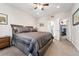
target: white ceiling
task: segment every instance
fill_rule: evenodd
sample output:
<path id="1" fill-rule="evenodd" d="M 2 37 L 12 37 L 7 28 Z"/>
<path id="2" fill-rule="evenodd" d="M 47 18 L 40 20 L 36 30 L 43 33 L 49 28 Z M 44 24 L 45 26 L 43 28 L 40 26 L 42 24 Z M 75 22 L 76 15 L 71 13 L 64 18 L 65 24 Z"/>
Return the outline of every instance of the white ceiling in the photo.
<path id="1" fill-rule="evenodd" d="M 53 16 L 53 15 L 58 13 L 61 12 L 67 12 L 71 10 L 73 5 L 75 4 L 69 3 L 50 3 L 48 7 L 45 7 L 43 11 L 39 10 L 34 10 L 33 5 L 32 7 L 32 3 L 10 3 L 8 4 L 14 7 L 16 7 L 24 11 L 25 12 L 26 12 L 37 18 L 45 16 L 49 16 L 47 15 L 52 16 Z M 60 8 L 57 8 L 57 6 L 60 6 Z"/>

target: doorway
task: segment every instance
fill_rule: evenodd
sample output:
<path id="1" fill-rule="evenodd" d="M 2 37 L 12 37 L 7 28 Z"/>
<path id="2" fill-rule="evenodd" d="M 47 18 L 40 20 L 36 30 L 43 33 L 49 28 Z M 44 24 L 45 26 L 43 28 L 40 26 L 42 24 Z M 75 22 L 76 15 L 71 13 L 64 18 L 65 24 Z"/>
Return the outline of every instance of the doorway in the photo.
<path id="1" fill-rule="evenodd" d="M 67 25 L 65 24 L 60 24 L 60 40 L 67 39 Z"/>

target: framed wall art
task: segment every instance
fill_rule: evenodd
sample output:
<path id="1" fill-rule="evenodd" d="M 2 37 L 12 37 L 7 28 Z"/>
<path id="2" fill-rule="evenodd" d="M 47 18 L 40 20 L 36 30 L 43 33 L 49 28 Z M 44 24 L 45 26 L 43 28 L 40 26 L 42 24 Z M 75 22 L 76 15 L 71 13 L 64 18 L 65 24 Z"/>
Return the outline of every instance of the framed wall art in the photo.
<path id="1" fill-rule="evenodd" d="M 0 14 L 0 25 L 7 25 L 8 23 L 8 15 L 1 13 Z"/>
<path id="2" fill-rule="evenodd" d="M 73 24 L 74 25 L 78 25 L 79 23 L 79 7 L 72 16 Z"/>

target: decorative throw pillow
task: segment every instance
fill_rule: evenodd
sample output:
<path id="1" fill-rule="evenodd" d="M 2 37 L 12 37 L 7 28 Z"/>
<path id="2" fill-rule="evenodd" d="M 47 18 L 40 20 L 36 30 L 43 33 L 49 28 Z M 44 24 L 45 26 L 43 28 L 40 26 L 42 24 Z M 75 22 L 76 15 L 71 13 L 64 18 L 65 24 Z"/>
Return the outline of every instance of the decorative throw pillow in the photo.
<path id="1" fill-rule="evenodd" d="M 18 32 L 17 27 L 14 27 L 13 29 L 14 33 L 17 33 Z"/>
<path id="2" fill-rule="evenodd" d="M 30 31 L 27 27 L 23 27 L 22 32 L 30 32 Z"/>
<path id="3" fill-rule="evenodd" d="M 28 30 L 28 32 L 37 32 L 37 29 L 33 28 L 33 26 L 25 26 L 26 30 Z"/>
<path id="4" fill-rule="evenodd" d="M 32 32 L 33 28 L 32 26 L 25 26 L 25 29 L 29 31 L 30 32 Z"/>
<path id="5" fill-rule="evenodd" d="M 17 28 L 18 32 L 19 33 L 23 32 L 23 28 L 22 27 L 18 27 L 20 28 Z"/>

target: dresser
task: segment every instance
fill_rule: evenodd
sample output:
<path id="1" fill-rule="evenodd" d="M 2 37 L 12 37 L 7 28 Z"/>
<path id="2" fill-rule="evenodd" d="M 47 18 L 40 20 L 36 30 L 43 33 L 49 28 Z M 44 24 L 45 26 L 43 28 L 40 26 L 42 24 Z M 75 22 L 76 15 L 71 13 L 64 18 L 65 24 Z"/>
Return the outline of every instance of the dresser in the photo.
<path id="1" fill-rule="evenodd" d="M 6 47 L 10 46 L 11 42 L 10 36 L 2 36 L 4 37 L 0 37 L 0 49 L 2 49 Z"/>

